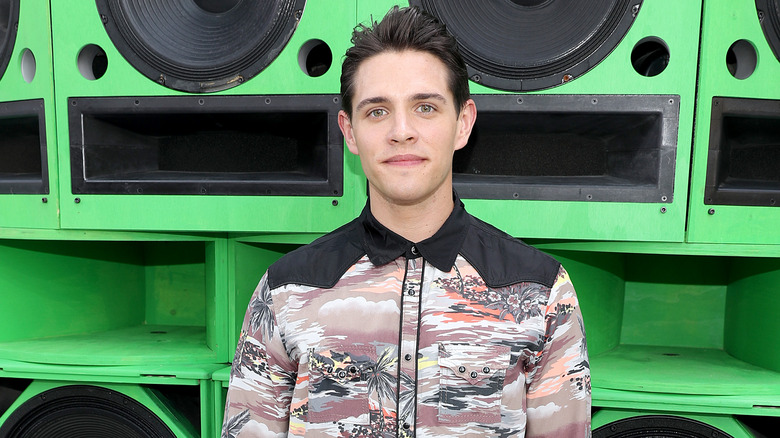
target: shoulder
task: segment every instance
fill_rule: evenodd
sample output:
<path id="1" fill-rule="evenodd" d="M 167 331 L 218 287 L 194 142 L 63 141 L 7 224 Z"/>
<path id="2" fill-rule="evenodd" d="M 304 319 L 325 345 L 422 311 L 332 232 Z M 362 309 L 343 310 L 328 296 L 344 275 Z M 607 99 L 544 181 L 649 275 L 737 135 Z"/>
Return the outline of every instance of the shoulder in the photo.
<path id="1" fill-rule="evenodd" d="M 308 286 L 326 288 L 333 287 L 347 270 L 365 254 L 362 243 L 361 225 L 357 219 L 306 245 L 298 248 L 286 254 L 269 267 L 267 276 L 269 288 L 273 289 L 288 284 L 300 284 Z"/>
<path id="2" fill-rule="evenodd" d="M 552 257 L 532 247 L 489 224 L 470 215 L 470 222 L 463 245 L 461 255 L 477 270 L 488 285 L 492 287 L 501 287 L 523 282 L 534 282 L 549 287 L 553 286 L 561 266 L 559 262 Z"/>

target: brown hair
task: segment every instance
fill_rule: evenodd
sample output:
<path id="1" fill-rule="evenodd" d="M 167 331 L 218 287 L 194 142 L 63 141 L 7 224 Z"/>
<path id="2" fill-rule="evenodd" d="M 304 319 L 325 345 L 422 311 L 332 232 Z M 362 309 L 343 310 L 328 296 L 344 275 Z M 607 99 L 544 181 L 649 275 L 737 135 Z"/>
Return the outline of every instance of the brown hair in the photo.
<path id="1" fill-rule="evenodd" d="M 353 46 L 347 50 L 342 66 L 341 85 L 342 108 L 351 119 L 355 76 L 359 66 L 364 60 L 384 52 L 410 50 L 428 53 L 442 61 L 449 73 L 449 88 L 453 95 L 457 115 L 470 96 L 466 66 L 458 50 L 455 38 L 447 32 L 445 25 L 434 17 L 416 7 L 399 8 L 395 5 L 380 22 L 373 21 L 369 26 L 361 24 L 354 29 L 351 41 Z"/>

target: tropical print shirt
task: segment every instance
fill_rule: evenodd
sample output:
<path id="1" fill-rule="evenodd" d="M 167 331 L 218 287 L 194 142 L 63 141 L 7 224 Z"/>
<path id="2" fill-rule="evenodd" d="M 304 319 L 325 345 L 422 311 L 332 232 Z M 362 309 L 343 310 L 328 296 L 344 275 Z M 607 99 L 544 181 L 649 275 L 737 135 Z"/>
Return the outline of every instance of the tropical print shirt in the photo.
<path id="1" fill-rule="evenodd" d="M 566 271 L 557 261 L 468 214 L 457 197 L 455 209 L 440 230 L 430 238 L 414 244 L 382 226 L 366 207 L 359 218 L 333 232 L 280 258 L 263 276 L 249 303 L 232 368 L 222 435 L 228 437 L 585 437 L 590 435 L 590 376 L 582 318 L 574 288 Z"/>

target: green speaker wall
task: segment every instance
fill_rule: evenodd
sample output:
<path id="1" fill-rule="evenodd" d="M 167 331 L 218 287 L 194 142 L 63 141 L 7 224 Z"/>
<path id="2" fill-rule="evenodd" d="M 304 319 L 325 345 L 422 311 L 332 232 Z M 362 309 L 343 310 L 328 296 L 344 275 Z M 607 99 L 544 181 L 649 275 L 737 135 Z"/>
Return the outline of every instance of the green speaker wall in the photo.
<path id="1" fill-rule="evenodd" d="M 52 4 L 52 19 L 60 160 L 63 228 L 94 229 L 283 232 L 297 231 L 326 232 L 351 219 L 364 202 L 365 190 L 357 158 L 345 152 L 337 125 L 340 58 L 349 43 L 349 33 L 355 23 L 355 3 L 318 1 L 243 2 L 226 11 L 207 11 L 193 1 L 139 6 L 133 19 L 136 33 L 150 44 L 122 43 L 111 29 L 126 24 L 111 14 L 121 2 L 111 1 Z M 144 51 L 171 63 L 170 71 L 177 71 L 176 59 L 180 52 L 188 64 L 184 74 L 231 57 L 240 65 L 245 51 L 247 66 L 215 74 L 213 84 L 197 74 L 186 84 L 167 70 L 154 74 L 138 60 Z M 272 23 L 277 14 L 286 16 L 284 25 L 267 31 L 257 44 L 273 43 L 265 55 L 267 63 L 251 53 L 258 37 L 224 39 L 234 32 L 260 32 L 259 23 L 247 22 L 242 15 L 243 9 L 262 13 Z M 197 42 L 176 51 L 179 33 L 199 39 L 207 46 L 222 43 L 231 50 L 215 55 L 197 51 Z M 188 14 L 168 12 L 166 8 L 187 8 Z M 214 37 L 204 30 L 213 24 Z M 182 17 L 198 16 L 190 23 Z"/>
<path id="2" fill-rule="evenodd" d="M 780 147 L 780 87 L 776 84 L 780 73 L 780 62 L 774 55 L 761 26 L 761 21 L 777 20 L 777 10 L 758 11 L 754 0 L 705 2 L 702 25 L 699 85 L 690 202 L 688 240 L 692 242 L 774 244 L 780 243 Z"/>
<path id="3" fill-rule="evenodd" d="M 529 238 L 664 241 L 684 241 L 691 142 L 693 126 L 701 2 L 677 2 L 665 0 L 641 2 L 601 2 L 625 7 L 623 36 L 600 62 L 575 76 L 561 73 L 560 85 L 519 92 L 483 84 L 470 66 L 470 87 L 479 111 L 471 145 L 456 153 L 454 183 L 470 212 L 514 235 Z M 523 6 L 523 2 L 498 2 L 485 8 L 485 16 L 495 8 L 520 16 L 568 2 L 548 2 L 541 6 Z M 358 21 L 381 18 L 395 2 L 358 1 Z M 413 1 L 424 6 L 433 4 L 451 15 L 460 9 L 447 2 Z M 481 21 L 462 16 L 462 22 L 447 24 L 449 29 L 468 28 Z M 502 35 L 482 28 L 473 30 L 483 33 Z M 478 12 L 481 2 L 470 2 Z M 472 38 L 464 29 L 460 38 Z"/>
<path id="4" fill-rule="evenodd" d="M 0 73 L 0 227 L 40 228 L 57 228 L 59 224 L 58 212 L 59 208 L 52 56 L 49 5 L 47 0 L 20 1 L 16 0 L 4 0 L 1 19 L 9 22 L 0 24 L 0 58 L 0 66 L 6 67 Z"/>

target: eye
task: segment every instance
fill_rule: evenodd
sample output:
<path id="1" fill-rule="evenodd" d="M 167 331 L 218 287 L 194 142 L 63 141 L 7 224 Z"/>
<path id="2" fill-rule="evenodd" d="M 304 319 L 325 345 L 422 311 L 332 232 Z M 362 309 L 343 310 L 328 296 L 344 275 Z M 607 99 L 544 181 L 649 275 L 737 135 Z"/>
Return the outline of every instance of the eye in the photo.
<path id="1" fill-rule="evenodd" d="M 434 112 L 435 108 L 432 105 L 428 104 L 420 104 L 422 105 L 418 106 L 417 110 L 422 113 L 430 113 Z"/>
<path id="2" fill-rule="evenodd" d="M 372 118 L 378 118 L 383 116 L 386 114 L 386 110 L 379 108 L 375 109 L 371 109 L 373 110 L 369 111 L 368 116 Z"/>

